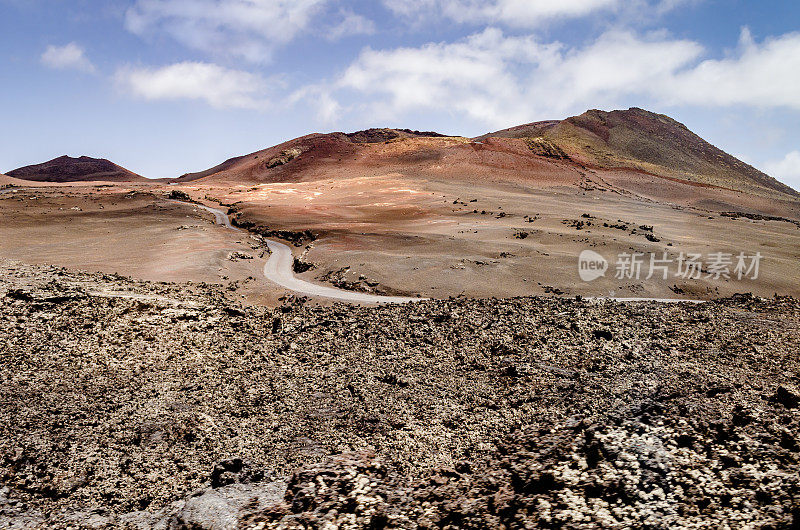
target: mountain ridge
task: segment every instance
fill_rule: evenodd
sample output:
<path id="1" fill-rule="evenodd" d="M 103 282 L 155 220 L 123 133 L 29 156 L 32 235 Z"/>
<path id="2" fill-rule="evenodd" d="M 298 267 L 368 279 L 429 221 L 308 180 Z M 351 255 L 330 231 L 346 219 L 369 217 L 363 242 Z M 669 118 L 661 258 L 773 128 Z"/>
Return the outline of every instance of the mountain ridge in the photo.
<path id="1" fill-rule="evenodd" d="M 800 198 L 798 191 L 710 144 L 681 123 L 666 115 L 634 107 L 627 110 L 604 111 L 595 109 L 560 120 L 545 120 L 520 125 L 472 138 L 399 128 L 374 128 L 353 132 L 312 133 L 244 155 L 234 156 L 208 169 L 184 174 L 163 182 L 186 183 L 206 179 L 210 181 L 289 182 L 327 178 L 344 173 L 360 176 L 369 176 L 397 172 L 412 176 L 474 180 L 482 177 L 515 178 L 531 181 L 567 183 L 569 171 L 580 173 L 593 170 L 622 171 L 710 187 L 768 196 Z M 88 181 L 130 182 L 155 182 L 107 160 L 84 156 L 73 158 L 65 155 L 43 163 L 27 166 L 6 172 L 6 177 L 32 182 L 66 183 Z"/>
<path id="2" fill-rule="evenodd" d="M 797 191 L 710 144 L 681 123 L 668 116 L 633 107 L 627 110 L 606 111 L 594 110 L 560 120 L 546 120 L 521 125 L 469 139 L 462 137 L 400 129 L 369 129 L 352 133 L 314 133 L 245 155 L 231 158 L 207 170 L 183 175 L 174 182 L 189 182 L 202 179 L 256 182 L 291 182 L 324 178 L 341 170 L 365 176 L 391 172 L 398 172 L 421 176 L 448 176 L 460 178 L 459 170 L 469 174 L 519 174 L 523 179 L 534 180 L 559 172 L 563 174 L 568 165 L 579 171 L 598 169 L 626 171 L 699 185 L 762 195 L 789 196 L 796 200 L 800 195 Z"/>

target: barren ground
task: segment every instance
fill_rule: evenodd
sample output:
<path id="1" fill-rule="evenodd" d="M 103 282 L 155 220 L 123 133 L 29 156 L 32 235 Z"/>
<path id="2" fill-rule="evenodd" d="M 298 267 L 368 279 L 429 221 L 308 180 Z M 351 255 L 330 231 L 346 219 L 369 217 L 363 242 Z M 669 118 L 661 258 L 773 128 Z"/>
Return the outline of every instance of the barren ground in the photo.
<path id="1" fill-rule="evenodd" d="M 799 460 L 800 308 L 800 290 L 798 205 L 626 172 L 570 171 L 545 182 L 511 178 L 458 180 L 389 174 L 325 177 L 309 182 L 230 184 L 13 186 L 0 193 L 0 527 L 65 528 L 215 528 L 317 528 L 327 524 L 366 528 L 609 527 L 747 526 L 790 529 L 800 524 Z M 613 261 L 620 252 L 763 254 L 759 280 L 616 280 L 613 271 L 589 284 L 578 279 L 577 255 L 589 248 Z M 251 234 L 220 229 L 208 212 L 165 198 L 174 190 L 214 207 L 229 208 L 237 225 L 292 244 L 304 279 L 373 292 L 434 298 L 407 306 L 361 307 L 294 298 L 262 278 L 265 245 Z M 575 295 L 713 299 L 703 304 L 615 303 Z"/>
<path id="2" fill-rule="evenodd" d="M 547 294 L 557 290 L 567 295 L 713 298 L 749 291 L 761 295 L 800 294 L 800 270 L 796 267 L 800 254 L 800 229 L 797 205 L 734 197 L 717 190 L 685 190 L 688 186 L 675 184 L 670 203 L 664 196 L 663 178 L 657 195 L 646 180 L 615 173 L 578 186 L 535 186 L 518 182 L 458 183 L 409 178 L 398 175 L 218 188 L 201 186 L 185 188 L 194 198 L 210 197 L 239 211 L 237 220 L 272 230 L 311 231 L 319 238 L 298 248 L 298 256 L 317 267 L 302 275 L 308 279 L 338 278 L 363 287 L 375 282 L 386 292 L 444 298 L 451 296 L 499 297 Z M 673 276 L 640 281 L 615 279 L 614 261 L 621 252 L 655 253 L 676 260 L 680 253 L 761 253 L 764 257 L 758 280 L 710 279 L 684 280 Z M 577 257 L 584 249 L 596 250 L 613 264 L 606 277 L 587 285 L 577 275 Z M 724 217 L 721 211 L 762 211 L 786 219 L 782 221 Z M 642 226 L 653 226 L 651 241 Z M 707 195 L 717 202 L 708 205 Z"/>
<path id="3" fill-rule="evenodd" d="M 236 222 L 257 231 L 312 232 L 314 239 L 298 240 L 294 255 L 310 269 L 300 275 L 304 279 L 378 293 L 445 298 L 452 296 L 499 297 L 556 294 L 585 296 L 711 298 L 749 291 L 757 295 L 800 294 L 800 215 L 797 203 L 782 203 L 738 194 L 635 175 L 608 172 L 591 174 L 574 185 L 555 186 L 509 180 L 465 183 L 391 175 L 255 185 L 187 185 L 179 187 L 196 200 L 225 209 L 231 206 Z M 257 240 L 212 226 L 212 215 L 163 199 L 175 186 L 127 187 L 62 186 L 6 189 L 0 198 L 4 221 L 0 228 L 0 256 L 32 263 L 51 263 L 89 271 L 116 272 L 153 281 L 191 281 L 223 284 L 248 303 L 275 305 L 285 291 L 262 279 L 265 248 Z M 758 280 L 730 278 L 687 280 L 675 276 L 679 253 L 717 253 L 763 255 Z M 617 255 L 624 252 L 653 253 L 674 260 L 668 278 L 646 278 L 646 266 L 640 279 L 615 279 Z M 588 284 L 579 279 L 577 256 L 588 248 L 608 258 L 611 266 L 605 277 Z M 774 219 L 724 216 L 730 211 L 754 213 Z M 253 256 L 253 260 L 229 260 L 233 251 Z"/>
<path id="4" fill-rule="evenodd" d="M 3 222 L 0 226 L 0 255 L 34 264 L 54 264 L 82 270 L 118 273 L 146 280 L 215 283 L 229 288 L 229 293 L 250 303 L 275 305 L 283 291 L 264 282 L 261 271 L 265 260 L 263 245 L 244 234 L 224 230 L 214 226 L 213 214 L 163 199 L 164 193 L 153 195 L 149 187 L 75 186 L 60 186 L 4 190 L 5 194 L 0 193 L 0 207 L 3 213 Z M 235 252 L 253 259 L 237 259 Z"/>
<path id="5" fill-rule="evenodd" d="M 443 528 L 637 526 L 667 528 L 697 524 L 789 528 L 800 522 L 798 471 L 800 307 L 797 300 L 741 297 L 702 304 L 619 303 L 551 298 L 435 301 L 381 308 L 307 307 L 296 300 L 274 309 L 238 308 L 219 287 L 139 282 L 120 277 L 4 262 L 0 274 L 0 526 L 47 528 L 117 527 L 209 528 L 230 523 L 255 528 L 308 528 L 332 524 L 359 527 Z"/>

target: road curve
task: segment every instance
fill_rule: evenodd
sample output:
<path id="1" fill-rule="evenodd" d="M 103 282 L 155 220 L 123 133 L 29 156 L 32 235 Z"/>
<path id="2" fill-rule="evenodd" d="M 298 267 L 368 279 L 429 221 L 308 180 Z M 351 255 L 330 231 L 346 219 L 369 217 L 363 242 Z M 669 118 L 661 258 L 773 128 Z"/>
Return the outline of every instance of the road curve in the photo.
<path id="1" fill-rule="evenodd" d="M 263 239 L 267 244 L 271 254 L 263 269 L 263 273 L 266 278 L 276 284 L 287 289 L 304 295 L 321 297 L 349 302 L 372 303 L 380 304 L 417 302 L 425 299 L 408 297 L 385 296 L 342 290 L 309 282 L 296 277 L 293 270 L 293 256 L 290 247 L 282 243 L 268 239 Z M 213 214 L 217 224 L 231 230 L 242 231 L 232 225 L 226 213 L 221 210 L 200 204 L 179 202 L 195 206 Z"/>
<path id="2" fill-rule="evenodd" d="M 423 300 L 422 298 L 416 298 L 383 296 L 347 291 L 316 284 L 297 278 L 293 271 L 293 257 L 290 247 L 282 243 L 266 239 L 271 255 L 264 267 L 263 272 L 265 277 L 280 286 L 293 291 L 312 296 L 316 296 L 351 302 L 374 303 L 405 303 Z M 590 297 L 589 299 L 601 301 L 606 300 L 626 303 L 639 302 L 680 303 L 704 303 L 705 300 L 661 298 Z M 240 231 L 233 226 L 225 212 L 202 204 L 182 203 L 197 206 L 215 215 L 217 224 L 221 225 L 228 229 Z"/>

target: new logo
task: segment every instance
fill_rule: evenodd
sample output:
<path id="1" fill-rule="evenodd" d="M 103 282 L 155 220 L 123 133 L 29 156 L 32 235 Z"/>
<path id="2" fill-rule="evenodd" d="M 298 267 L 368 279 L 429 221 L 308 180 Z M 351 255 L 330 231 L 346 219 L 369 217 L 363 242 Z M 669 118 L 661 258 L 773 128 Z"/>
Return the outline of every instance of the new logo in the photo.
<path id="1" fill-rule="evenodd" d="M 591 250 L 583 250 L 579 256 L 579 264 L 578 268 L 579 275 L 582 281 L 589 282 L 604 276 L 609 266 L 608 261 L 601 255 Z"/>

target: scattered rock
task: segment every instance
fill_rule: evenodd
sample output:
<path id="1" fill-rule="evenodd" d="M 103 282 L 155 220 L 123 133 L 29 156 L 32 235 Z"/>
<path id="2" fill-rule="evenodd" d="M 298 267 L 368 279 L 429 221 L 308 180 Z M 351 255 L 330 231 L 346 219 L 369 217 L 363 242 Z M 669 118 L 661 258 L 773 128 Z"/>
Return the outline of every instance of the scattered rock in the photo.
<path id="1" fill-rule="evenodd" d="M 800 395 L 795 389 L 782 385 L 777 388 L 777 389 L 771 400 L 776 403 L 780 404 L 789 409 L 797 408 L 800 404 Z"/>
<path id="2" fill-rule="evenodd" d="M 593 334 L 596 339 L 600 339 L 601 338 L 605 340 L 609 341 L 613 340 L 613 334 L 611 330 L 605 329 L 593 329 Z"/>
<path id="3" fill-rule="evenodd" d="M 295 159 L 301 155 L 303 151 L 298 148 L 291 148 L 281 152 L 278 156 L 272 158 L 266 163 L 266 167 L 270 169 L 286 164 Z"/>
<path id="4" fill-rule="evenodd" d="M 316 268 L 316 266 L 312 263 L 307 262 L 299 258 L 294 257 L 293 262 L 293 271 L 298 274 L 303 273 Z"/>
<path id="5" fill-rule="evenodd" d="M 222 486 L 233 484 L 246 484 L 263 481 L 265 477 L 263 470 L 253 469 L 250 463 L 244 461 L 240 458 L 231 459 L 223 461 L 215 465 L 210 478 L 211 488 L 218 488 Z"/>
<path id="6" fill-rule="evenodd" d="M 253 260 L 253 256 L 249 254 L 238 251 L 232 251 L 228 256 L 229 261 L 249 260 Z"/>
<path id="7" fill-rule="evenodd" d="M 168 195 L 167 194 L 168 199 L 186 202 L 193 202 L 190 196 L 186 193 L 182 191 L 178 190 L 171 190 Z"/>

